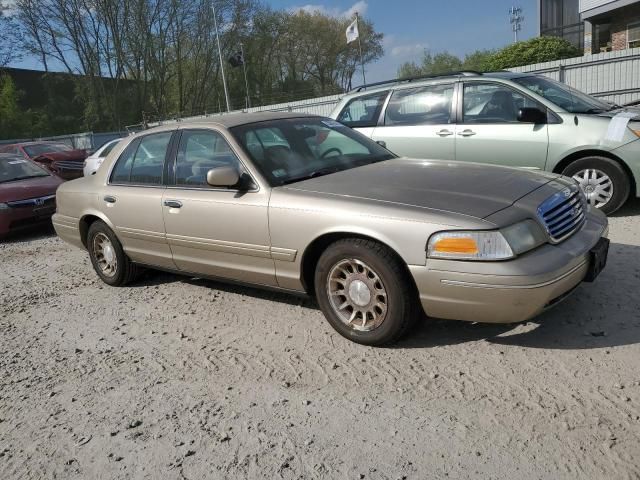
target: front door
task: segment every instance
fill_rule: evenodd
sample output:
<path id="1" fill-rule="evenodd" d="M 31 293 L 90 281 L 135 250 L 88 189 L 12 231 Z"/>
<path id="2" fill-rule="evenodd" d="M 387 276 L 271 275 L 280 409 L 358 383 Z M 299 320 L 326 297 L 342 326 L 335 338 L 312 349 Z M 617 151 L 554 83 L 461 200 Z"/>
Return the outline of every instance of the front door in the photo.
<path id="1" fill-rule="evenodd" d="M 451 160 L 455 159 L 455 129 L 453 112 L 455 83 L 429 85 L 417 88 L 394 90 L 384 113 L 383 124 L 375 128 L 371 138 L 385 143 L 387 148 L 398 155 L 415 158 Z"/>
<path id="2" fill-rule="evenodd" d="M 212 168 L 230 165 L 247 175 L 242 164 L 221 133 L 212 129 L 194 130 L 187 129 L 181 132 L 172 180 L 163 197 L 163 213 L 167 237 L 176 266 L 186 273 L 198 274 L 272 286 L 276 285 L 274 262 L 271 257 L 268 224 L 268 208 L 269 192 L 256 187 L 247 189 L 210 187 L 206 180 L 207 172 Z"/>
<path id="3" fill-rule="evenodd" d="M 461 117 L 456 130 L 456 160 L 535 169 L 544 169 L 546 163 L 548 147 L 548 128 L 546 124 L 521 123 L 517 120 L 518 110 L 523 107 L 533 107 L 546 111 L 546 107 L 539 104 L 530 98 L 503 84 L 483 82 L 468 82 L 464 84 L 462 104 L 460 109 Z"/>
<path id="4" fill-rule="evenodd" d="M 165 234 L 162 206 L 162 200 L 165 189 L 163 182 L 164 163 L 173 132 L 170 131 L 143 136 L 133 141 L 119 157 L 111 173 L 108 184 L 98 192 L 98 199 L 102 211 L 112 224 L 125 252 L 135 262 L 166 268 L 175 268 Z"/>

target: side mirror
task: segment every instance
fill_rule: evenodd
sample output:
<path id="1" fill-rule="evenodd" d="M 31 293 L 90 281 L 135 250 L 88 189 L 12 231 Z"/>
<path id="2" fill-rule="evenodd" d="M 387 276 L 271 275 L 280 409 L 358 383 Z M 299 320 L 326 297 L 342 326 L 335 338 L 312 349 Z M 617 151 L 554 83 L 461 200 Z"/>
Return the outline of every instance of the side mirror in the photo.
<path id="1" fill-rule="evenodd" d="M 208 184 L 215 187 L 231 187 L 239 183 L 240 177 L 238 170 L 234 167 L 230 166 L 223 166 L 211 169 L 207 173 L 206 179 Z"/>
<path id="2" fill-rule="evenodd" d="M 377 140 L 376 143 L 382 147 L 385 148 L 387 148 L 387 145 L 385 141 L 381 140 Z"/>
<path id="3" fill-rule="evenodd" d="M 538 108 L 520 108 L 518 112 L 517 119 L 520 122 L 524 123 L 545 124 L 547 123 L 547 113 L 543 111 Z"/>

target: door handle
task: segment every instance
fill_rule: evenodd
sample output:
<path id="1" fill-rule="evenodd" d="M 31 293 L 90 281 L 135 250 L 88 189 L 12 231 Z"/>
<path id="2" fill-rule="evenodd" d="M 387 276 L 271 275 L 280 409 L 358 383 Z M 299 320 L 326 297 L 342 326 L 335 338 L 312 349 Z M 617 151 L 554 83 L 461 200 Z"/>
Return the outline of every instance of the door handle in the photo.
<path id="1" fill-rule="evenodd" d="M 112 204 L 116 202 L 116 197 L 108 195 L 106 196 L 104 196 L 103 200 L 108 203 L 110 203 Z"/>
<path id="2" fill-rule="evenodd" d="M 445 129 L 443 129 L 435 133 L 440 137 L 444 137 L 448 136 L 453 135 L 453 132 L 449 130 Z"/>
<path id="3" fill-rule="evenodd" d="M 166 200 L 163 202 L 165 206 L 172 208 L 181 208 L 182 206 L 182 202 L 175 200 Z"/>
<path id="4" fill-rule="evenodd" d="M 459 133 L 459 135 L 464 137 L 468 137 L 476 135 L 476 132 L 473 131 L 469 129 L 466 129 Z"/>

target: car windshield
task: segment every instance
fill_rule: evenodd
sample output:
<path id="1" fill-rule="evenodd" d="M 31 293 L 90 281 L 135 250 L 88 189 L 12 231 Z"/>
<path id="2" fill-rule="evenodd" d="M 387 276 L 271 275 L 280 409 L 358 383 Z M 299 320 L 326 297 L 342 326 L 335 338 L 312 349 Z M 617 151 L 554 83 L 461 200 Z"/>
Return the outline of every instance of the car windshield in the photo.
<path id="1" fill-rule="evenodd" d="M 615 106 L 597 99 L 570 87 L 564 84 L 548 78 L 539 76 L 528 76 L 514 79 L 515 82 L 534 92 L 567 111 L 571 113 L 584 114 L 595 114 L 604 112 L 613 109 Z"/>
<path id="2" fill-rule="evenodd" d="M 49 176 L 49 174 L 41 168 L 30 161 L 17 157 L 4 157 L 0 156 L 0 183 L 4 183 L 19 180 L 37 177 Z"/>
<path id="3" fill-rule="evenodd" d="M 268 121 L 239 126 L 229 129 L 261 172 L 272 186 L 278 186 L 394 158 L 396 156 L 370 139 L 336 121 L 323 118 L 296 118 Z"/>
<path id="4" fill-rule="evenodd" d="M 42 144 L 38 144 L 28 145 L 24 147 L 24 150 L 30 158 L 34 158 L 47 153 L 63 152 L 72 150 L 72 148 L 64 144 L 58 143 L 44 143 Z"/>

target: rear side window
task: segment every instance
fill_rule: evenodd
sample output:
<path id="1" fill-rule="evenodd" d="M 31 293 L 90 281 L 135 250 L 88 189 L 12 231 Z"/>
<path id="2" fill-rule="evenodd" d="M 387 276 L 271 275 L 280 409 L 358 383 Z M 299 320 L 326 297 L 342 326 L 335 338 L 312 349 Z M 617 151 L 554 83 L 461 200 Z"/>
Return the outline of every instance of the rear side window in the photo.
<path id="1" fill-rule="evenodd" d="M 418 88 L 398 90 L 394 91 L 385 113 L 385 125 L 423 125 L 446 124 L 450 123 L 454 85 L 449 83 L 444 85 L 432 85 Z"/>
<path id="2" fill-rule="evenodd" d="M 337 120 L 346 125 L 353 127 L 371 127 L 376 125 L 385 100 L 389 91 L 384 91 L 373 94 L 355 98 L 349 101 L 340 113 Z"/>
<path id="3" fill-rule="evenodd" d="M 111 176 L 111 182 L 116 183 L 126 183 L 140 185 L 158 185 L 162 184 L 162 178 L 163 168 L 168 146 L 173 132 L 165 132 L 161 133 L 148 135 L 133 143 L 125 150 L 118 160 Z"/>

